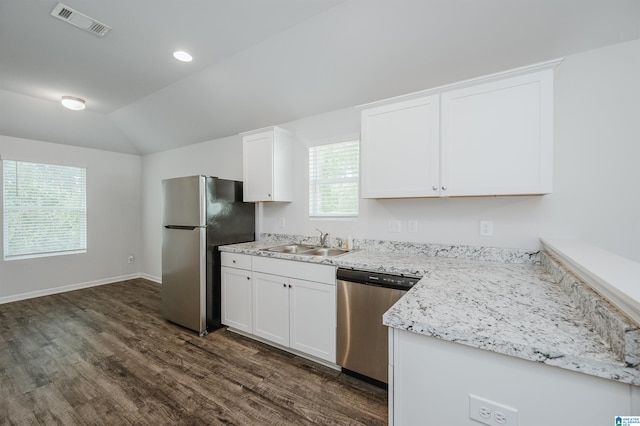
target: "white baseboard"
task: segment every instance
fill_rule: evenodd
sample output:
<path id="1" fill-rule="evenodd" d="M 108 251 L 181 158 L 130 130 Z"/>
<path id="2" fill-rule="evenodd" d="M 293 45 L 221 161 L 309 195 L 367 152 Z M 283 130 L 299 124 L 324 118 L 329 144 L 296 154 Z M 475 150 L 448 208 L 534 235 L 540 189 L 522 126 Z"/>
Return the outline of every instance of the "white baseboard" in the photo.
<path id="1" fill-rule="evenodd" d="M 98 280 L 75 284 L 46 289 L 14 295 L 4 297 L 0 297 L 0 304 L 8 303 L 23 300 L 71 291 L 86 288 L 108 284 L 132 279 L 141 278 L 149 279 L 142 274 L 138 273 L 115 277 Z"/>
<path id="2" fill-rule="evenodd" d="M 159 284 L 163 284 L 162 283 L 161 277 L 159 277 L 143 273 L 139 276 L 144 279 L 155 282 Z"/>
<path id="3" fill-rule="evenodd" d="M 268 340 L 252 334 L 230 327 L 223 325 L 229 331 L 274 347 L 312 361 L 318 363 L 335 370 L 341 370 L 341 366 L 326 360 L 310 355 L 298 350 L 280 345 Z"/>

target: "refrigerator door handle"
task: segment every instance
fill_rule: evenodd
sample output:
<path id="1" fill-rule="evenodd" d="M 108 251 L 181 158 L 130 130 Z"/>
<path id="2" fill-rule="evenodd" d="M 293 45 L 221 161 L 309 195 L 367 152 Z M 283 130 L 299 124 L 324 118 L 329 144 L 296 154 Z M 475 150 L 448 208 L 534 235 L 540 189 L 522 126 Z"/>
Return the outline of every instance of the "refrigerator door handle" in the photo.
<path id="1" fill-rule="evenodd" d="M 164 227 L 167 229 L 187 230 L 193 230 L 197 228 L 199 228 L 199 226 L 191 226 L 173 225 L 165 225 Z"/>

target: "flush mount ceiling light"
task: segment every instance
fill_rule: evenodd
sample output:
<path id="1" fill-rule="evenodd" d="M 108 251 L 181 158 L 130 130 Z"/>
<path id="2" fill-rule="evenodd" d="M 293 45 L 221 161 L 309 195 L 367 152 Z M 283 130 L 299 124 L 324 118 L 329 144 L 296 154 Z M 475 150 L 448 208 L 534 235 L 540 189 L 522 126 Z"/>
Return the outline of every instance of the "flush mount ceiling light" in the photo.
<path id="1" fill-rule="evenodd" d="M 85 108 L 85 102 L 83 99 L 75 97 L 69 96 L 63 96 L 61 100 L 62 105 L 69 109 L 74 110 L 84 110 Z"/>
<path id="2" fill-rule="evenodd" d="M 185 62 L 190 62 L 193 60 L 192 56 L 188 53 L 184 51 L 175 51 L 173 54 L 174 58 L 175 58 L 180 61 Z"/>

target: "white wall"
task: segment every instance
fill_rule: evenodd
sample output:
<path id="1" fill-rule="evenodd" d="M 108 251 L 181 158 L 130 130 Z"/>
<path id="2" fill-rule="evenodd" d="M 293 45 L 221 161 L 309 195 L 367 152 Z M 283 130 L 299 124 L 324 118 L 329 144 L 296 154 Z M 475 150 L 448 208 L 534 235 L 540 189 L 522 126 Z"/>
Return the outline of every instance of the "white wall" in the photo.
<path id="1" fill-rule="evenodd" d="M 300 143 L 295 148 L 294 204 L 265 204 L 264 232 L 314 235 L 316 227 L 343 237 L 351 230 L 355 238 L 367 238 L 423 242 L 519 248 L 540 248 L 539 236 L 563 236 L 579 238 L 618 254 L 640 262 L 640 143 L 640 87 L 637 77 L 640 73 L 640 40 L 568 56 L 556 71 L 555 90 L 554 193 L 546 196 L 453 198 L 447 199 L 361 200 L 360 219 L 351 222 L 311 221 L 307 218 L 307 156 L 305 146 L 345 134 L 359 132 L 359 116 L 356 110 L 343 110 L 282 125 L 297 134 Z M 494 220 L 494 237 L 479 237 L 480 219 Z M 402 233 L 388 233 L 388 219 L 402 220 Z M 407 233 L 407 220 L 418 219 L 418 233 Z M 278 226 L 280 217 L 285 217 L 286 229 Z M 388 167 L 403 167 L 391 163 Z"/>
<path id="2" fill-rule="evenodd" d="M 551 235 L 553 231 L 582 239 L 607 250 L 640 262 L 640 85 L 640 39 L 568 57 L 557 71 L 556 84 L 555 160 L 556 188 L 548 206 L 540 214 L 545 223 L 545 235 Z"/>
<path id="3" fill-rule="evenodd" d="M 0 136 L 0 155 L 4 158 L 87 167 L 87 253 L 8 261 L 0 261 L 0 302 L 8 301 L 118 280 L 139 274 L 142 256 L 141 243 L 141 158 L 136 155 L 123 154 L 4 136 Z M 129 254 L 134 254 L 137 261 L 132 264 L 127 263 Z"/>
<path id="4" fill-rule="evenodd" d="M 350 221 L 312 221 L 308 219 L 307 174 L 307 146 L 359 135 L 359 112 L 354 109 L 340 110 L 280 125 L 296 134 L 294 157 L 294 203 L 265 203 L 262 232 L 316 235 L 315 227 L 344 238 L 350 230 L 356 239 L 361 238 L 535 249 L 540 247 L 539 236 L 565 236 L 578 238 L 633 260 L 640 262 L 640 199 L 638 185 L 640 181 L 640 102 L 640 86 L 636 78 L 640 73 L 640 39 L 567 57 L 556 71 L 555 92 L 554 193 L 546 196 L 490 197 L 440 199 L 362 200 L 359 219 Z M 202 173 L 237 179 L 242 177 L 242 151 L 240 137 L 231 137 L 144 157 L 143 162 L 145 271 L 154 276 L 160 276 L 160 180 L 166 177 Z M 494 237 L 479 237 L 480 219 L 494 220 Z M 387 232 L 389 218 L 402 220 L 402 233 Z M 419 220 L 418 233 L 406 233 L 409 219 Z M 279 228 L 280 217 L 285 217 L 286 228 Z"/>
<path id="5" fill-rule="evenodd" d="M 242 144 L 239 135 L 193 145 L 143 157 L 142 162 L 143 173 L 142 184 L 144 190 L 142 196 L 143 220 L 143 245 L 145 253 L 143 267 L 147 278 L 157 281 L 161 281 L 161 235 L 162 231 L 161 216 L 161 180 L 169 178 L 193 175 L 203 175 L 214 176 L 225 179 L 242 180 Z"/>

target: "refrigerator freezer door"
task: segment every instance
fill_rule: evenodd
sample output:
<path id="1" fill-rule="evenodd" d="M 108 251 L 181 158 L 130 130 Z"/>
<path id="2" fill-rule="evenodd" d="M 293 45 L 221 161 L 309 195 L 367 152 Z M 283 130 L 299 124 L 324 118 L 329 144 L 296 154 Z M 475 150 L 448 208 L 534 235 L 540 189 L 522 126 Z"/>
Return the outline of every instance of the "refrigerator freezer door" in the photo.
<path id="1" fill-rule="evenodd" d="M 255 240 L 255 204 L 242 202 L 242 182 L 213 178 L 207 178 L 207 192 L 209 196 L 207 200 L 207 213 L 208 245 L 216 246 Z"/>
<path id="2" fill-rule="evenodd" d="M 194 226 L 206 226 L 206 213 L 205 176 L 190 176 L 181 178 L 167 179 L 162 181 L 163 193 L 163 204 L 162 217 L 163 225 Z"/>
<path id="3" fill-rule="evenodd" d="M 165 319 L 202 334 L 206 331 L 206 229 L 202 227 L 195 227 L 191 229 L 180 229 L 163 227 L 162 258 L 162 314 Z"/>

